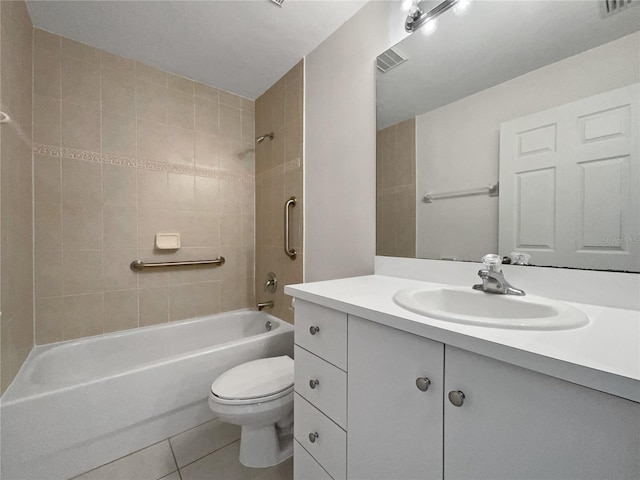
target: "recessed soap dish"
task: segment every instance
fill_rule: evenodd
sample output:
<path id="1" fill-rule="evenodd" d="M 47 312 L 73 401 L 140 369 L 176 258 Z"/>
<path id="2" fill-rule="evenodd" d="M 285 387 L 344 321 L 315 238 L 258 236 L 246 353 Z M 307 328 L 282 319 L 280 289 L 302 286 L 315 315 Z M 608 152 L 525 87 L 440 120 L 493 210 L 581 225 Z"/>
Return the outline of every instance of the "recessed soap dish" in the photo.
<path id="1" fill-rule="evenodd" d="M 174 250 L 180 248 L 180 233 L 157 233 L 155 237 L 155 244 L 157 249 L 170 249 Z"/>

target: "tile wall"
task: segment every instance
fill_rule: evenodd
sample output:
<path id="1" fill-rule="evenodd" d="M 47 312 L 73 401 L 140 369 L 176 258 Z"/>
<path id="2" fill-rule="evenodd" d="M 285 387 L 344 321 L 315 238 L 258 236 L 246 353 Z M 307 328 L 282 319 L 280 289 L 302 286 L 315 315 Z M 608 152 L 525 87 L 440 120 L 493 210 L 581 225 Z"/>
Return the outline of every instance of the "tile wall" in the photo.
<path id="1" fill-rule="evenodd" d="M 384 256 L 416 257 L 416 133 L 415 117 L 405 121 L 378 131 L 376 138 L 377 192 L 376 219 L 376 254 Z"/>
<path id="2" fill-rule="evenodd" d="M 35 343 L 41 344 L 254 306 L 255 209 L 254 134 L 254 102 L 240 97 L 38 29 L 33 30 L 34 79 L 33 112 L 35 240 Z M 132 260 L 169 261 L 214 258 L 221 254 L 227 259 L 223 267 L 181 269 L 135 273 L 129 267 Z M 180 232 L 182 247 L 176 251 L 154 250 L 154 235 L 159 232 Z"/>
<path id="3" fill-rule="evenodd" d="M 1 338 L 0 355 L 0 394 L 4 392 L 21 366 L 33 345 L 33 288 L 32 259 L 33 255 L 32 189 L 31 133 L 32 115 L 32 72 L 31 68 L 32 48 L 32 25 L 24 1 L 1 1 L 0 6 L 0 109 L 11 117 L 11 122 L 0 126 L 1 229 L 0 262 L 1 284 L 0 293 L 1 307 L 0 334 Z"/>
<path id="4" fill-rule="evenodd" d="M 303 279 L 303 168 L 302 153 L 303 131 L 303 62 L 302 60 L 260 97 L 256 101 L 256 134 L 261 135 L 273 132 L 275 137 L 256 146 L 256 296 L 258 301 L 274 300 L 275 305 L 270 313 L 293 324 L 293 311 L 291 307 L 291 298 L 283 293 L 284 284 L 302 283 Z M 291 226 L 290 245 L 298 251 L 294 261 L 284 253 L 284 203 L 292 196 L 297 197 L 297 204 L 290 210 Z M 265 292 L 264 287 L 268 271 L 275 273 L 279 283 L 275 294 Z"/>

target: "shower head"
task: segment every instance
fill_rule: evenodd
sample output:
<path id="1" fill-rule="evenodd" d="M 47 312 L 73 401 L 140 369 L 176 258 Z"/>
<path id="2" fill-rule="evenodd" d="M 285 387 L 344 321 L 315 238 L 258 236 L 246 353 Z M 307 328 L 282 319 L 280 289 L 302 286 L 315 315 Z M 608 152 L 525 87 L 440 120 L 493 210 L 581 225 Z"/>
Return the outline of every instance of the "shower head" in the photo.
<path id="1" fill-rule="evenodd" d="M 274 136 L 274 134 L 272 131 L 271 133 L 260 136 L 256 138 L 256 142 L 257 144 L 261 144 L 265 139 L 273 140 Z"/>

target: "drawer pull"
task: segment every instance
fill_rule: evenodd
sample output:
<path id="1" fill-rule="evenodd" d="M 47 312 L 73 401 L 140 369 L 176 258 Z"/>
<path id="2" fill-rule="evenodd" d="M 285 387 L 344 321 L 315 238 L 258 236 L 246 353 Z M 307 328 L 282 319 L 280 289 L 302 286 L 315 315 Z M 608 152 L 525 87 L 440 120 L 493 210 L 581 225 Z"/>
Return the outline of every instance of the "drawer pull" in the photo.
<path id="1" fill-rule="evenodd" d="M 320 332 L 320 328 L 315 326 L 311 326 L 309 330 L 311 335 L 315 335 L 315 334 Z"/>
<path id="2" fill-rule="evenodd" d="M 309 385 L 311 389 L 315 389 L 319 384 L 319 380 L 315 379 L 317 380 L 311 380 L 309 381 Z"/>
<path id="3" fill-rule="evenodd" d="M 448 397 L 450 401 L 453 405 L 457 407 L 461 407 L 464 403 L 465 397 L 464 393 L 461 391 L 453 391 L 449 392 Z"/>
<path id="4" fill-rule="evenodd" d="M 423 392 L 427 391 L 431 383 L 430 379 L 426 377 L 420 377 L 416 379 L 416 385 L 419 390 Z"/>
<path id="5" fill-rule="evenodd" d="M 320 436 L 319 435 L 316 431 L 315 433 L 310 433 L 309 436 L 309 440 L 311 443 L 315 443 L 316 439 Z"/>

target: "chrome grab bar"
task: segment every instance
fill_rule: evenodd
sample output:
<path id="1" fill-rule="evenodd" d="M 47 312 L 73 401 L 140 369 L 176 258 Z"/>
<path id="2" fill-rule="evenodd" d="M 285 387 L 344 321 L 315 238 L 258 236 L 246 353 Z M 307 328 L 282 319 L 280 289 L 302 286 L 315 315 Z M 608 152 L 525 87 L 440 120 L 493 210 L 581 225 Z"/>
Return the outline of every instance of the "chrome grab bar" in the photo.
<path id="1" fill-rule="evenodd" d="M 289 212 L 290 207 L 295 207 L 297 200 L 295 196 L 291 196 L 285 203 L 284 210 L 284 248 L 285 254 L 291 258 L 291 259 L 295 259 L 297 255 L 296 249 L 290 247 L 290 223 Z"/>
<path id="2" fill-rule="evenodd" d="M 165 267 L 188 266 L 209 265 L 218 266 L 222 266 L 225 262 L 225 258 L 221 256 L 215 259 L 208 260 L 186 261 L 171 262 L 151 263 L 146 263 L 137 259 L 130 264 L 130 268 L 135 271 L 141 271 L 147 268 Z"/>

